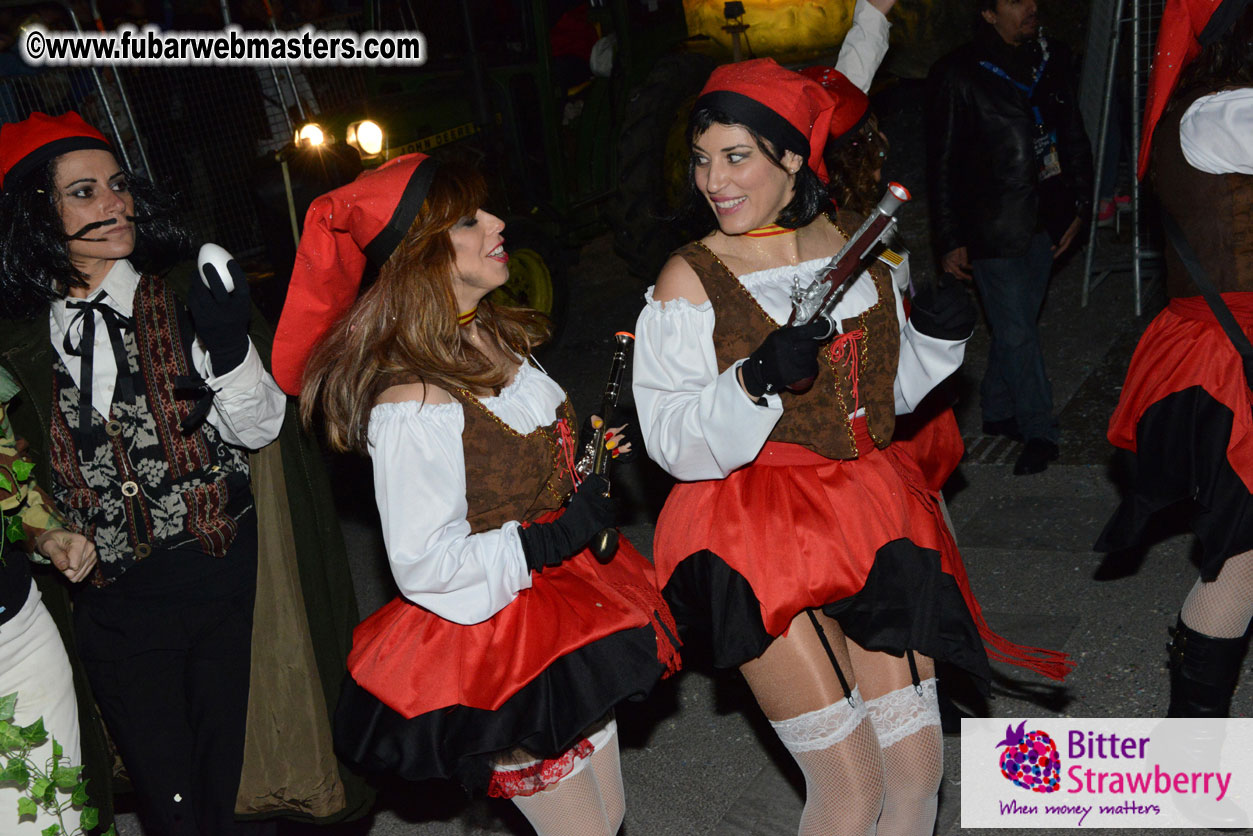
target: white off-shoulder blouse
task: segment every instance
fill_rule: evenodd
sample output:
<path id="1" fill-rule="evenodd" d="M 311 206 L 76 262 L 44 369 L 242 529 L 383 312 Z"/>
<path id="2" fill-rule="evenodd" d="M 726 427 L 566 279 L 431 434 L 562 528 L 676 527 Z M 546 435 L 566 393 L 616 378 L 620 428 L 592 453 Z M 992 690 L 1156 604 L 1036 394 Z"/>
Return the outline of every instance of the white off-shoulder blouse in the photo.
<path id="1" fill-rule="evenodd" d="M 758 405 L 743 392 L 735 375 L 741 360 L 718 375 L 713 336 L 715 317 L 710 301 L 695 305 L 682 298 L 663 303 L 654 300 L 652 286 L 645 293 L 646 304 L 637 321 L 633 369 L 633 390 L 641 429 L 650 457 L 674 477 L 686 481 L 721 478 L 755 459 L 782 414 L 782 400 L 776 395 L 766 396 L 766 406 Z M 892 282 L 900 333 L 900 353 L 894 389 L 896 413 L 912 412 L 927 393 L 961 365 L 966 340 L 948 341 L 920 334 L 906 321 L 899 288 Z M 785 323 L 791 311 L 790 293 L 797 276 L 803 288 L 815 281 L 830 258 L 816 258 L 795 266 L 786 265 L 745 274 L 738 279 L 776 323 Z M 865 272 L 849 286 L 834 311 L 837 321 L 857 316 L 875 304 L 878 296 L 872 277 Z"/>
<path id="2" fill-rule="evenodd" d="M 532 583 L 518 534 L 519 521 L 509 521 L 499 528 L 472 534 L 467 520 L 466 477 L 462 439 L 464 416 L 461 403 L 429 404 L 413 401 L 375 405 L 369 416 L 368 444 L 373 466 L 375 490 L 389 563 L 400 593 L 409 600 L 451 621 L 467 625 L 484 621 L 507 605 Z M 523 434 L 553 423 L 566 393 L 543 372 L 523 362 L 511 383 L 497 396 L 481 399 L 482 404 L 511 428 Z"/>

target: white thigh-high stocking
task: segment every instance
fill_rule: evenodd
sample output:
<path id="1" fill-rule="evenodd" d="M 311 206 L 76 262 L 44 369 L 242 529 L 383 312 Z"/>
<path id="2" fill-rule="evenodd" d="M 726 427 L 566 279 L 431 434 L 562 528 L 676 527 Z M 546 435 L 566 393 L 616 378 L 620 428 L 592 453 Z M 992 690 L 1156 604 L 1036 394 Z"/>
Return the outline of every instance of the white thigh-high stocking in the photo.
<path id="1" fill-rule="evenodd" d="M 916 686 L 910 685 L 887 693 L 867 702 L 866 709 L 882 748 L 884 764 L 884 804 L 877 831 L 878 836 L 929 836 L 934 829 L 938 800 L 938 792 L 943 773 L 943 748 L 935 678 L 928 678 Z"/>
<path id="2" fill-rule="evenodd" d="M 613 836 L 616 830 L 611 831 L 600 795 L 594 770 L 585 768 L 567 776 L 557 783 L 529 796 L 516 796 L 512 799 L 539 836 Z"/>
<path id="3" fill-rule="evenodd" d="M 883 764 L 879 744 L 858 691 L 854 688 L 851 700 L 845 699 L 799 716 L 771 723 L 782 742 L 796 760 L 804 775 L 806 783 L 806 801 L 799 829 L 800 836 L 872 836 L 880 813 L 883 797 Z"/>
<path id="4" fill-rule="evenodd" d="M 516 796 L 511 799 L 527 819 L 538 836 L 614 836 L 620 830 L 625 810 L 625 800 L 620 765 L 616 724 L 612 719 L 590 738 L 597 747 L 587 761 L 559 781 L 530 796 Z"/>
<path id="5" fill-rule="evenodd" d="M 621 826 L 625 813 L 625 794 L 621 769 L 618 739 L 615 726 L 614 732 L 607 742 L 598 748 L 591 757 L 591 769 L 595 774 L 608 826 L 607 832 L 611 834 L 616 833 Z"/>
<path id="6" fill-rule="evenodd" d="M 1198 580 L 1184 602 L 1181 613 L 1182 621 L 1194 631 L 1216 638 L 1235 638 L 1244 636 L 1253 615 L 1253 552 L 1246 552 L 1227 559 L 1217 578 L 1208 582 Z"/>

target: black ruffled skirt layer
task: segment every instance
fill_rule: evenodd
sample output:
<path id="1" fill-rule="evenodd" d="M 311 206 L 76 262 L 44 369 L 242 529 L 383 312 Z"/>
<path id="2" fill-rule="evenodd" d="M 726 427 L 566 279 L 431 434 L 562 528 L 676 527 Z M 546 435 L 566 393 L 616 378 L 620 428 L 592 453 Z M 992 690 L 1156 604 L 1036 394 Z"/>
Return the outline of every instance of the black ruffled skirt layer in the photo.
<path id="1" fill-rule="evenodd" d="M 1233 423 L 1232 409 L 1214 399 L 1200 385 L 1166 396 L 1147 409 L 1140 419 L 1136 431 L 1138 454 L 1133 454 L 1133 491 L 1125 497 L 1100 536 L 1094 548 L 1099 551 L 1113 551 L 1132 547 L 1141 542 L 1155 514 L 1179 503 L 1188 503 L 1190 523 L 1202 548 L 1200 575 L 1206 582 L 1216 578 L 1227 558 L 1253 549 L 1253 496 L 1229 461 L 1228 443 Z"/>
<path id="2" fill-rule="evenodd" d="M 1253 549 L 1253 398 L 1237 352 L 1202 297 L 1174 298 L 1145 331 L 1131 360 L 1116 410 L 1106 432 L 1111 443 L 1133 455 L 1134 484 L 1097 541 L 1096 550 L 1111 551 L 1138 545 L 1155 514 L 1180 502 L 1190 506 L 1191 525 L 1202 547 L 1201 577 L 1208 581 L 1216 578 L 1227 558 Z M 1253 335 L 1253 292 L 1222 293 L 1223 299 L 1246 335 Z"/>
<path id="3" fill-rule="evenodd" d="M 557 758 L 579 742 L 587 730 L 624 699 L 642 699 L 668 670 L 658 659 L 653 626 L 646 626 L 611 635 L 566 654 L 493 711 L 457 705 L 428 712 L 407 720 L 347 676 L 343 686 L 335 718 L 335 738 L 340 758 L 365 773 L 393 773 L 410 780 L 445 778 L 456 780 L 471 793 L 483 794 L 492 776 L 494 754 L 520 747 L 540 758 Z"/>
<path id="4" fill-rule="evenodd" d="M 984 684 L 992 677 L 978 627 L 953 576 L 943 572 L 939 552 L 918 547 L 906 540 L 897 540 L 880 547 L 861 589 L 851 596 L 821 605 L 823 612 L 837 620 L 845 634 L 862 647 L 899 656 L 910 650 L 963 668 Z M 775 638 L 765 627 L 761 618 L 762 606 L 748 580 L 714 553 L 707 550 L 692 555 L 678 565 L 663 592 L 678 623 L 687 629 L 696 629 L 710 637 L 714 666 L 721 668 L 735 668 L 761 655 Z"/>
<path id="5" fill-rule="evenodd" d="M 652 565 L 623 537 L 613 558 L 602 564 L 588 550 L 531 578 L 533 584 L 492 617 L 476 624 L 457 624 L 398 597 L 358 624 L 335 722 L 335 743 L 342 760 L 367 773 L 390 772 L 411 780 L 442 778 L 457 780 L 472 793 L 510 791 L 492 780 L 494 756 L 520 748 L 541 760 L 561 759 L 552 771 L 570 768 L 570 749 L 621 700 L 644 697 L 660 679 L 676 671 L 680 663 L 675 624 L 657 588 Z"/>
<path id="6" fill-rule="evenodd" d="M 796 445 L 767 442 L 757 460 L 719 480 L 681 483 L 672 490 L 658 522 L 654 553 L 658 580 L 677 623 L 709 635 L 715 666 L 733 668 L 761 655 L 774 638 L 784 634 L 799 613 L 819 608 L 837 620 L 847 636 L 865 648 L 900 656 L 911 650 L 966 669 L 986 687 L 991 675 L 989 656 L 1061 680 L 1072 666 L 1064 653 L 1014 644 L 990 630 L 970 586 L 961 556 L 943 518 L 937 493 L 929 489 L 913 457 L 893 444 L 881 450 L 860 442 L 857 459 L 829 460 Z"/>

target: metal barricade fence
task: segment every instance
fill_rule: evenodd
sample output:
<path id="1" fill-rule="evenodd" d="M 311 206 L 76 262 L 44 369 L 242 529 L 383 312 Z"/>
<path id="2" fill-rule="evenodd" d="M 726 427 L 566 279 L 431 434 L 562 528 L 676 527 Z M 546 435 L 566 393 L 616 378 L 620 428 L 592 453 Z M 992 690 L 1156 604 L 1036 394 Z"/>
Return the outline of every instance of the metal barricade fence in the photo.
<path id="1" fill-rule="evenodd" d="M 18 121 L 36 110 L 55 115 L 74 109 L 122 145 L 122 163 L 179 194 L 184 221 L 198 242 L 213 241 L 242 258 L 261 254 L 265 248 L 251 192 L 258 176 L 277 151 L 292 141 L 292 127 L 305 115 L 310 117 L 365 98 L 365 70 L 360 67 L 290 67 L 218 66 L 123 67 L 89 68 L 40 68 L 25 66 L 14 47 L 0 55 L 0 122 Z M 313 23 L 320 29 L 354 29 L 359 21 L 343 17 Z M 0 0 L 0 7 L 12 10 L 19 21 L 27 9 Z M 32 12 L 49 7 L 42 4 L 26 7 Z"/>
<path id="2" fill-rule="evenodd" d="M 1089 41 L 1090 50 L 1105 40 L 1107 53 L 1098 73 L 1090 73 L 1089 83 L 1093 85 L 1102 74 L 1105 80 L 1099 91 L 1087 90 L 1090 109 L 1084 119 L 1100 126 L 1095 136 L 1095 176 L 1081 302 L 1086 307 L 1091 291 L 1113 273 L 1132 272 L 1134 315 L 1141 316 L 1145 279 L 1159 273 L 1161 253 L 1149 216 L 1144 186 L 1136 176 L 1136 163 L 1157 35 L 1166 0 L 1099 0 L 1092 5 L 1093 37 Z M 1103 153 L 1111 119 L 1117 116 L 1110 111 L 1120 92 L 1129 104 L 1131 136 L 1125 142 L 1130 155 L 1131 239 L 1130 257 L 1106 242 L 1103 249 L 1097 233 L 1097 209 L 1100 199 L 1108 196 L 1099 193 L 1105 162 Z M 1125 29 L 1129 31 L 1130 72 L 1124 79 L 1114 68 Z"/>

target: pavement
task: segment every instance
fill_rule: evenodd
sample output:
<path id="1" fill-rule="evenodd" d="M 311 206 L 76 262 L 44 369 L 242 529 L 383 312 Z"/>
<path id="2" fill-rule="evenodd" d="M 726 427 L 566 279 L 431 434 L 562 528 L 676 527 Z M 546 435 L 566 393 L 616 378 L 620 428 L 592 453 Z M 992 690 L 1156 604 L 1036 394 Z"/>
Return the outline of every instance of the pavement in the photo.
<path id="1" fill-rule="evenodd" d="M 1167 700 L 1165 634 L 1196 575 L 1189 535 L 1169 528 L 1144 552 L 1107 559 L 1089 549 L 1118 501 L 1118 467 L 1103 434 L 1135 342 L 1163 302 L 1159 285 L 1145 294 L 1145 315 L 1135 317 L 1129 273 L 1115 274 L 1094 290 L 1087 308 L 1080 305 L 1083 261 L 1081 252 L 1058 267 L 1041 320 L 1046 360 L 1062 425 L 1061 459 L 1041 474 L 1017 477 L 1011 473 L 1019 444 L 981 436 L 977 394 L 987 349 L 987 329 L 981 321 L 968 347 L 966 363 L 948 383 L 968 450 L 945 493 L 973 588 L 991 627 L 1017 642 L 1066 650 L 1077 664 L 1064 685 L 997 664 L 991 700 L 980 700 L 959 675 L 942 679 L 942 687 L 958 709 L 975 715 L 1010 718 L 1163 716 Z M 764 721 L 738 673 L 714 673 L 689 646 L 684 673 L 662 684 L 646 702 L 622 705 L 618 713 L 628 807 L 625 836 L 783 836 L 796 833 L 803 802 L 803 779 Z M 587 243 L 570 272 L 570 323 L 560 343 L 540 355 L 550 372 L 569 389 L 580 414 L 597 404 L 611 354 L 612 333 L 634 325 L 644 285 L 627 274 L 606 236 Z M 384 783 L 374 813 L 365 821 L 315 831 L 327 834 L 475 836 L 532 832 L 507 802 L 469 799 L 450 784 L 416 784 Z M 878 95 L 875 102 L 894 149 L 886 174 L 909 185 L 916 198 L 902 216 L 902 231 L 911 245 L 916 276 L 931 274 L 922 171 L 920 93 L 916 85 L 903 84 Z M 369 495 L 368 475 L 359 463 L 335 460 L 345 530 L 363 615 L 386 601 L 392 592 Z M 650 549 L 653 523 L 669 483 L 664 474 L 646 462 L 625 466 L 619 480 L 626 495 L 622 529 L 646 554 Z M 961 827 L 959 735 L 945 733 L 945 770 L 935 834 L 966 833 Z M 1253 711 L 1253 688 L 1246 673 L 1232 709 L 1236 717 Z M 118 831 L 125 836 L 142 833 L 128 814 Z M 313 828 L 287 826 L 284 833 L 314 833 Z M 1163 832 L 1127 829 L 1122 834 Z"/>

